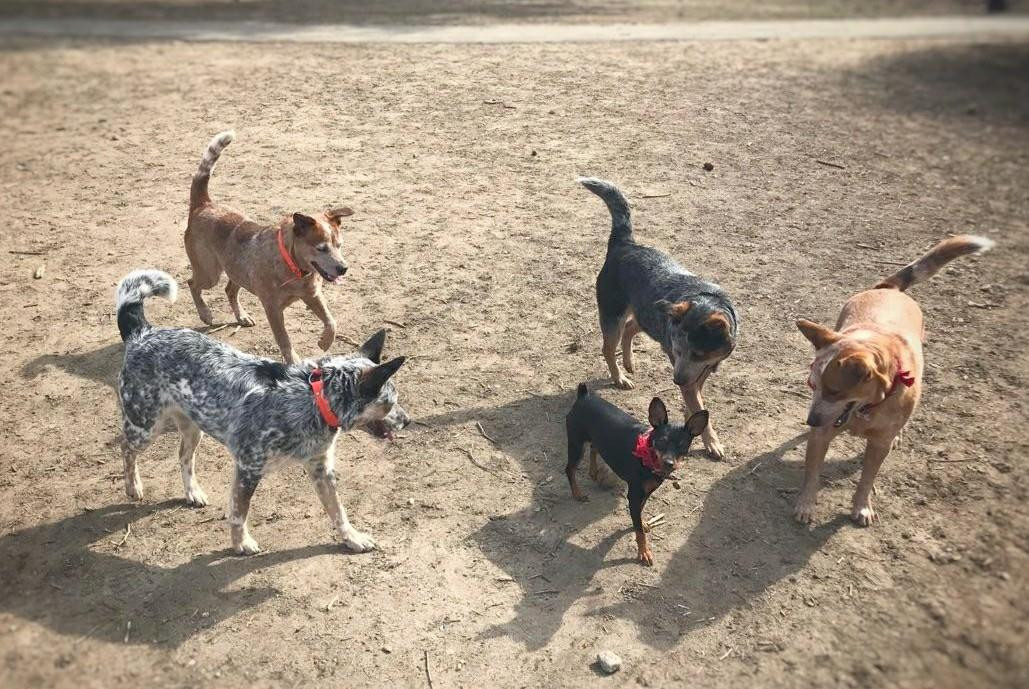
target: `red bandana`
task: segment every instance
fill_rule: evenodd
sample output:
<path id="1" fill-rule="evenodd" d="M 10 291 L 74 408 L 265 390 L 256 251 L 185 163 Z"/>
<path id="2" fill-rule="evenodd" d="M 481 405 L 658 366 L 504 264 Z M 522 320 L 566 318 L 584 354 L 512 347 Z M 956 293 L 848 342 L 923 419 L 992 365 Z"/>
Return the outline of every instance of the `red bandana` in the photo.
<path id="1" fill-rule="evenodd" d="M 661 464 L 658 454 L 653 448 L 651 444 L 651 437 L 652 431 L 648 430 L 638 436 L 635 448 L 633 452 L 633 456 L 641 460 L 642 464 L 653 472 L 660 474 Z"/>
<path id="2" fill-rule="evenodd" d="M 278 231 L 278 249 L 287 267 L 297 280 L 304 277 L 304 274 L 299 267 L 285 245 L 284 234 L 281 226 Z"/>
<path id="3" fill-rule="evenodd" d="M 326 423 L 331 429 L 336 430 L 340 427 L 339 419 L 333 411 L 324 393 L 321 369 L 315 368 L 309 375 L 309 381 L 316 405 L 321 416 Z"/>

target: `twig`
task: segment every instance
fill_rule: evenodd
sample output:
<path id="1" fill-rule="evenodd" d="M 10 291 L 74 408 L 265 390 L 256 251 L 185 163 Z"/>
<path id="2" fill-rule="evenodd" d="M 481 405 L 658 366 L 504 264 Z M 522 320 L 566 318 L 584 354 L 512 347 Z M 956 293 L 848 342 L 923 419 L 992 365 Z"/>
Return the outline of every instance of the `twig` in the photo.
<path id="1" fill-rule="evenodd" d="M 671 196 L 671 191 L 666 193 L 644 194 L 640 197 L 646 199 L 653 198 L 661 198 Z"/>
<path id="2" fill-rule="evenodd" d="M 878 250 L 878 247 L 876 247 L 869 245 L 861 243 L 856 243 L 855 245 L 860 248 L 871 250 Z"/>
<path id="3" fill-rule="evenodd" d="M 360 348 L 361 344 L 345 336 L 339 335 L 339 339 L 348 344 L 355 347 Z"/>
<path id="4" fill-rule="evenodd" d="M 465 448 L 461 447 L 459 449 L 466 453 L 466 454 L 474 465 L 479 468 L 488 473 L 492 473 L 488 468 L 477 461 L 474 457 L 470 451 Z"/>
<path id="5" fill-rule="evenodd" d="M 24 255 L 39 256 L 46 255 L 46 251 L 32 251 L 12 250 L 7 251 L 9 254 Z"/>
<path id="6" fill-rule="evenodd" d="M 931 459 L 931 458 L 926 461 L 932 463 L 960 463 L 972 461 L 976 460 L 972 458 L 960 459 Z"/>
<path id="7" fill-rule="evenodd" d="M 116 542 L 116 547 L 120 547 L 124 545 L 131 533 L 131 524 L 126 524 L 125 533 L 122 539 L 117 543 Z"/>
<path id="8" fill-rule="evenodd" d="M 129 637 L 132 625 L 131 620 L 126 622 L 126 629 L 123 641 L 126 645 L 129 641 Z"/>
<path id="9" fill-rule="evenodd" d="M 874 259 L 873 257 L 872 261 L 876 263 L 891 265 L 904 266 L 908 264 L 906 262 L 896 261 L 881 259 Z"/>
<path id="10" fill-rule="evenodd" d="M 559 594 L 560 592 L 559 590 L 551 589 L 545 589 L 547 590 L 542 590 L 534 592 L 534 595 L 544 595 Z"/>
<path id="11" fill-rule="evenodd" d="M 760 462 L 752 468 L 748 473 L 749 475 L 753 475 L 765 462 Z"/>
<path id="12" fill-rule="evenodd" d="M 497 441 L 487 434 L 484 429 L 480 422 L 476 422 L 476 426 L 481 435 L 495 445 L 498 445 Z"/>
<path id="13" fill-rule="evenodd" d="M 845 169 L 845 166 L 840 164 L 821 160 L 816 158 L 815 162 L 822 165 L 839 169 Z"/>
<path id="14" fill-rule="evenodd" d="M 242 326 L 241 326 L 237 324 L 229 335 L 231 337 L 238 333 Z"/>
<path id="15" fill-rule="evenodd" d="M 219 326 L 213 328 L 207 331 L 207 334 L 211 334 L 228 328 L 232 324 L 226 323 Z"/>
<path id="16" fill-rule="evenodd" d="M 423 650 L 423 656 L 427 681 L 429 689 L 433 689 L 433 684 L 429 666 L 428 654 L 427 650 Z"/>
<path id="17" fill-rule="evenodd" d="M 730 647 L 727 651 L 718 658 L 719 661 L 723 660 L 727 657 L 732 653 L 734 649 Z"/>
<path id="18" fill-rule="evenodd" d="M 384 319 L 385 324 L 386 323 L 403 329 L 406 328 L 406 325 L 400 322 L 388 319 Z"/>
<path id="19" fill-rule="evenodd" d="M 515 109 L 515 105 L 510 105 L 500 100 L 484 100 L 482 103 L 492 105 L 500 105 L 505 108 L 510 109 Z"/>

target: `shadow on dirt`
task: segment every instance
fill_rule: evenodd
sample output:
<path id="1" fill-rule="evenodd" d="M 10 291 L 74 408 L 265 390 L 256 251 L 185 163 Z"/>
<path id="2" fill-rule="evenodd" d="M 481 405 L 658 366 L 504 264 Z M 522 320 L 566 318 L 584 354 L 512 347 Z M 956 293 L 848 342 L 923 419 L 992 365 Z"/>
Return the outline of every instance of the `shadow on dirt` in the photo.
<path id="1" fill-rule="evenodd" d="M 48 627 L 66 636 L 161 646 L 177 646 L 195 634 L 277 595 L 274 588 L 248 588 L 226 591 L 233 582 L 258 569 L 325 554 L 340 555 L 340 548 L 330 543 L 242 558 L 225 551 L 201 555 L 180 566 L 167 568 L 141 563 L 118 555 L 118 535 L 135 522 L 183 504 L 179 501 L 167 501 L 157 504 L 109 506 L 47 524 L 0 536 L 0 610 Z"/>
<path id="2" fill-rule="evenodd" d="M 848 92 L 858 89 L 861 93 L 878 100 L 884 109 L 906 114 L 927 116 L 972 128 L 990 125 L 1029 126 L 1029 44 L 1022 43 L 944 45 L 899 53 L 891 52 L 863 63 L 860 68 L 845 73 L 845 87 Z"/>
<path id="3" fill-rule="evenodd" d="M 585 478 L 581 481 L 592 499 L 585 504 L 571 500 L 563 469 L 566 458 L 564 418 L 574 398 L 574 389 L 563 393 L 528 397 L 495 408 L 455 411 L 422 419 L 432 427 L 478 422 L 500 448 L 534 484 L 530 506 L 509 514 L 497 514 L 471 538 L 485 555 L 512 579 L 522 592 L 513 619 L 486 632 L 486 638 L 510 636 L 534 650 L 545 646 L 560 628 L 567 611 L 580 599 L 601 593 L 592 581 L 599 570 L 612 566 L 638 567 L 634 557 L 609 557 L 618 540 L 632 537 L 623 490 L 604 490 Z M 725 615 L 801 568 L 838 528 L 847 522 L 845 516 L 810 531 L 794 522 L 778 487 L 798 485 L 798 467 L 781 462 L 782 455 L 805 442 L 806 432 L 734 469 L 710 488 L 703 503 L 700 522 L 677 552 L 662 556 L 669 559 L 660 586 L 617 606 L 597 610 L 594 614 L 610 614 L 637 622 L 643 641 L 656 648 L 670 648 L 689 630 Z M 584 544 L 579 533 L 613 512 L 624 513 L 625 528 Z M 831 462 L 825 474 L 830 479 L 851 473 L 859 466 L 852 462 Z M 689 616 L 667 612 L 673 606 L 666 596 L 688 601 Z M 692 461 L 708 461 L 698 448 Z M 643 410 L 629 410 L 642 419 Z M 600 394 L 611 397 L 610 391 L 602 389 Z M 600 381 L 589 382 L 592 390 Z"/>
<path id="4" fill-rule="evenodd" d="M 20 371 L 22 378 L 33 379 L 41 375 L 48 366 L 53 366 L 69 374 L 107 385 L 114 389 L 117 385 L 118 375 L 122 365 L 124 349 L 122 342 L 115 342 L 93 351 L 64 354 L 44 354 L 26 363 Z"/>

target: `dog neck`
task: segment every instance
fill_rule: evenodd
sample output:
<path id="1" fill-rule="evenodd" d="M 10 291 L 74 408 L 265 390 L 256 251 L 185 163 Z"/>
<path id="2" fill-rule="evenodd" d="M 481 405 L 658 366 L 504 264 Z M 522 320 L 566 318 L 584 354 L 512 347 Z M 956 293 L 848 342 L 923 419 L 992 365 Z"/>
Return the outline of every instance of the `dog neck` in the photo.
<path id="1" fill-rule="evenodd" d="M 305 278 L 309 273 L 304 273 L 300 268 L 293 254 L 293 246 L 296 240 L 291 229 L 288 244 L 287 243 L 286 231 L 284 227 L 280 225 L 277 234 L 277 243 L 279 252 L 282 259 L 288 270 L 294 277 L 284 282 L 281 286 L 297 280 Z"/>

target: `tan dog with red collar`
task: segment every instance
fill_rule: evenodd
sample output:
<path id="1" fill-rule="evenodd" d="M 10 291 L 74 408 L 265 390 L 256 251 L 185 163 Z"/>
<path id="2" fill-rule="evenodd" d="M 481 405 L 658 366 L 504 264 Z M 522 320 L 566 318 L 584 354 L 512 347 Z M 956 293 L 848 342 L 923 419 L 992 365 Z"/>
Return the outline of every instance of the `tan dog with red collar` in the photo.
<path id="1" fill-rule="evenodd" d="M 860 525 L 867 526 L 878 519 L 871 502 L 871 492 L 877 472 L 918 404 L 922 392 L 924 327 L 922 313 L 917 303 L 903 291 L 931 277 L 948 262 L 961 256 L 988 250 L 995 242 L 984 237 L 961 235 L 943 241 L 926 254 L 871 289 L 854 295 L 845 303 L 834 330 L 803 319 L 796 325 L 817 350 L 808 383 L 814 392 L 807 423 L 811 427 L 806 450 L 805 479 L 795 509 L 795 518 L 804 523 L 813 522 L 819 483 L 819 473 L 829 445 L 835 436 L 844 431 L 867 439 L 861 477 L 853 497 L 852 518 Z"/>
<path id="2" fill-rule="evenodd" d="M 254 321 L 238 302 L 241 287 L 256 295 L 262 304 L 277 344 L 286 363 L 295 363 L 298 358 L 285 327 L 284 309 L 295 301 L 302 300 L 323 323 L 324 329 L 318 345 L 327 351 L 335 339 L 335 323 L 322 296 L 321 282 L 337 283 L 349 269 L 341 254 L 341 219 L 354 213 L 350 208 L 343 207 L 312 215 L 296 213 L 271 227 L 250 221 L 241 213 L 213 202 L 207 190 L 211 172 L 223 149 L 233 140 L 234 134 L 229 130 L 214 137 L 207 148 L 191 186 L 189 219 L 185 235 L 185 245 L 193 273 L 188 282 L 200 319 L 208 325 L 214 325 L 213 315 L 201 293 L 217 285 L 223 272 L 229 276 L 225 291 L 236 321 L 243 326 L 254 326 Z"/>

